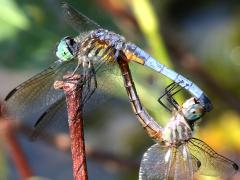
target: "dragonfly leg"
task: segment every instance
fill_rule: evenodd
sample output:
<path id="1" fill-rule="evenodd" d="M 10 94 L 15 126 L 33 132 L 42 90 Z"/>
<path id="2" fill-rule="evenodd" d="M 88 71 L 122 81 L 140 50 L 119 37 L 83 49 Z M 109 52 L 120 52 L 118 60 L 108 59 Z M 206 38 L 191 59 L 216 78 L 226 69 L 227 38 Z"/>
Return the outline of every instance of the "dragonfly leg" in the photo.
<path id="1" fill-rule="evenodd" d="M 98 61 L 98 66 L 92 64 L 91 57 L 87 58 L 89 63 L 88 66 L 84 67 L 84 73 L 83 71 L 84 77 L 84 89 L 82 103 L 81 109 L 84 105 L 94 93 L 97 87 L 97 80 L 95 67 L 97 69 L 99 69 L 101 65 L 102 65 L 112 57 L 111 53 L 112 53 L 113 48 L 110 46 L 104 49 L 101 46 L 97 48 L 94 53 L 94 57 L 96 57 L 97 55 Z M 91 48 L 91 50 L 94 50 L 94 48 Z M 101 50 L 103 50 L 102 53 L 101 52 L 100 54 Z M 89 52 L 90 54 L 90 51 Z"/>
<path id="2" fill-rule="evenodd" d="M 163 103 L 161 99 L 166 96 L 167 97 L 167 101 L 176 109 L 178 110 L 179 106 L 177 102 L 177 101 L 172 97 L 183 89 L 183 87 L 180 87 L 179 84 L 180 83 L 173 82 L 172 83 L 168 85 L 165 89 L 165 93 L 161 96 L 158 98 L 158 102 L 164 107 L 171 112 L 171 110 Z M 179 86 L 180 88 L 181 89 L 176 90 Z M 176 92 L 173 92 L 174 91 Z"/>
<path id="3" fill-rule="evenodd" d="M 71 77 L 72 75 L 73 77 L 79 67 L 82 63 L 79 61 L 78 62 L 78 63 L 76 67 L 72 73 Z"/>
<path id="4" fill-rule="evenodd" d="M 94 93 L 97 87 L 97 82 L 95 69 L 91 65 L 91 69 L 84 73 L 84 82 L 86 87 L 84 89 L 85 93 L 84 91 L 84 96 L 82 100 L 82 106 L 84 106 L 84 105 Z"/>
<path id="5" fill-rule="evenodd" d="M 85 77 L 87 77 L 85 82 L 87 82 L 86 86 L 88 86 L 85 88 L 87 92 L 86 93 L 82 102 L 83 106 L 93 94 L 97 88 L 97 79 L 95 67 L 93 65 L 90 60 L 91 65 L 92 64 L 90 70 L 87 71 Z M 101 68 L 101 64 L 102 66 L 105 62 L 104 61 L 100 61 L 102 57 L 106 56 L 108 57 L 104 60 L 107 61 L 111 58 L 113 52 L 111 51 L 114 50 L 110 47 L 109 47 L 105 49 L 102 55 L 103 56 L 98 57 L 99 59 L 99 64 L 96 68 L 97 69 Z M 93 84 L 93 88 L 92 86 Z"/>
<path id="6" fill-rule="evenodd" d="M 114 58 L 116 61 L 119 55 L 119 50 L 115 50 L 117 51 L 114 53 Z"/>
<path id="7" fill-rule="evenodd" d="M 88 62 L 91 63 L 90 68 L 87 68 L 84 73 L 86 85 L 85 92 L 84 97 L 82 101 L 82 106 L 84 106 L 84 105 L 94 93 L 97 88 L 97 80 L 95 67 L 93 65 L 91 61 Z M 97 69 L 101 68 L 101 64 L 102 66 L 105 62 L 104 61 L 108 61 L 112 56 L 112 54 L 113 48 L 109 46 L 104 51 L 101 56 L 98 56 L 99 64 L 96 68 Z M 96 55 L 100 52 L 101 48 L 99 48 L 95 51 L 95 55 Z M 108 57 L 103 61 L 101 61 L 102 58 L 106 58 L 104 57 Z"/>
<path id="8" fill-rule="evenodd" d="M 184 86 L 179 86 L 180 82 L 181 84 L 182 82 L 181 80 L 179 83 L 175 83 L 178 85 L 167 94 L 167 98 L 168 102 L 172 105 L 177 109 L 179 108 L 179 106 L 177 102 L 177 101 L 172 97 L 183 89 L 187 87 L 189 85 L 187 84 Z M 172 91 L 176 90 L 175 91 L 175 92 Z M 180 89 L 177 89 L 178 88 Z"/>
<path id="9" fill-rule="evenodd" d="M 163 97 L 167 96 L 168 98 L 168 94 L 176 87 L 176 82 L 173 82 L 167 86 L 164 91 L 164 94 L 162 95 L 158 98 L 158 102 L 166 109 L 171 112 L 173 111 L 166 105 L 165 105 L 163 101 L 162 102 Z"/>
<path id="10" fill-rule="evenodd" d="M 178 109 L 179 107 L 179 103 L 178 105 L 177 101 L 172 97 L 183 89 L 183 87 L 180 87 L 179 89 L 172 93 L 170 91 L 167 95 L 167 99 L 170 104 L 174 106 L 175 109 Z M 177 87 L 173 89 L 177 89 L 179 86 L 180 85 L 176 86 Z"/>

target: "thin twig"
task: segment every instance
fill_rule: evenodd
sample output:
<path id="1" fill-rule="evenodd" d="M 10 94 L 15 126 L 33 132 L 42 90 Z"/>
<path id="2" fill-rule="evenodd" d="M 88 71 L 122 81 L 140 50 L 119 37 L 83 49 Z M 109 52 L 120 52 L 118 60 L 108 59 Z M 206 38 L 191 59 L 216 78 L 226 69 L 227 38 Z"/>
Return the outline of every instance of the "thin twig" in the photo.
<path id="1" fill-rule="evenodd" d="M 63 81 L 56 81 L 54 85 L 55 89 L 63 89 L 66 95 L 66 101 L 68 113 L 68 119 L 70 135 L 71 143 L 71 148 L 73 163 L 73 176 L 75 180 L 86 180 L 88 179 L 87 168 L 86 160 L 85 145 L 84 136 L 83 125 L 82 108 L 81 110 L 82 104 L 82 83 L 78 83 L 82 80 L 83 80 L 83 76 L 77 75 L 71 76 L 73 75 L 65 75 Z"/>

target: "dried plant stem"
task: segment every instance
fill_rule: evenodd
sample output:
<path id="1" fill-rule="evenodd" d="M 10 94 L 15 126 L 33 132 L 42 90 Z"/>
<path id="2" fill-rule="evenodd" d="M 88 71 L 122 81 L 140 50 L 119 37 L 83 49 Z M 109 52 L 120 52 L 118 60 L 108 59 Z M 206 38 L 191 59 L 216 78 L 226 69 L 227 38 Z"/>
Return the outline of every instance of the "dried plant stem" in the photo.
<path id="1" fill-rule="evenodd" d="M 82 83 L 78 83 L 83 79 L 83 76 L 77 75 L 73 75 L 75 76 L 69 75 L 71 76 L 64 76 L 64 80 L 62 81 L 56 81 L 54 85 L 55 89 L 63 89 L 66 95 L 66 99 L 68 114 L 68 119 L 70 135 L 71 143 L 71 148 L 73 163 L 73 176 L 75 180 L 86 180 L 88 179 L 87 170 L 86 158 L 85 147 L 84 135 L 83 126 L 83 120 L 81 108 L 82 104 L 81 98 L 82 100 Z"/>

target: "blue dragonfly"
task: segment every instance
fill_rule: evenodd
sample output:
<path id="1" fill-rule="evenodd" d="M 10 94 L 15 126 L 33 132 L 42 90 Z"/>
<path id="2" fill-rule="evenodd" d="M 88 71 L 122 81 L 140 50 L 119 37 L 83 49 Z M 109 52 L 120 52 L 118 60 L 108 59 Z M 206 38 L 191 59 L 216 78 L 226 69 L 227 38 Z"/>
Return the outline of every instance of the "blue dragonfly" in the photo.
<path id="1" fill-rule="evenodd" d="M 104 29 L 95 22 L 79 12 L 71 6 L 63 2 L 62 7 L 64 16 L 67 21 L 79 34 L 73 38 L 68 36 L 63 38 L 58 45 L 56 53 L 58 60 L 56 61 L 46 69 L 21 84 L 15 88 L 6 96 L 5 100 L 11 114 L 13 114 L 20 119 L 35 119 L 34 124 L 36 134 L 55 122 L 63 118 L 61 114 L 66 108 L 64 93 L 54 89 L 53 85 L 56 80 L 61 80 L 64 75 L 69 72 L 82 74 L 85 78 L 83 82 L 83 97 L 82 104 L 85 105 L 92 95 L 96 93 L 96 89 L 100 86 L 104 88 L 104 84 L 107 84 L 107 79 L 115 68 L 118 60 L 122 55 L 127 62 L 135 62 L 150 68 L 166 76 L 193 95 L 195 99 L 203 108 L 206 113 L 212 109 L 211 102 L 204 92 L 195 84 L 183 76 L 170 69 L 162 64 L 136 45 L 128 41 L 122 36 L 111 31 Z"/>

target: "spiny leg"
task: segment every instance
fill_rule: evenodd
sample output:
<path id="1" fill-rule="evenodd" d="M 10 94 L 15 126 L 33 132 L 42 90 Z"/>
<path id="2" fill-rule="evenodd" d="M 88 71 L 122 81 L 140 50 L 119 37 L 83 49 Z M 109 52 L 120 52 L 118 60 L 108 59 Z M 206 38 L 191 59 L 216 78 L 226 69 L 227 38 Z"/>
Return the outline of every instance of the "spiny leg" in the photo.
<path id="1" fill-rule="evenodd" d="M 85 76 L 85 81 L 86 85 L 85 83 L 86 86 L 84 87 L 84 91 L 86 91 L 82 100 L 82 106 L 84 106 L 84 105 L 90 98 L 94 93 L 97 88 L 97 84 L 96 73 L 94 67 L 92 67 L 91 70 L 86 73 L 87 74 L 83 76 Z M 91 85 L 93 84 L 93 86 Z M 92 82 L 93 80 L 93 83 Z"/>
<path id="2" fill-rule="evenodd" d="M 171 112 L 173 111 L 168 107 L 167 108 L 167 104 L 166 106 L 163 101 L 162 102 L 163 97 L 167 96 L 168 97 L 170 92 L 177 87 L 177 83 L 175 82 L 173 82 L 167 86 L 164 91 L 164 94 L 162 95 L 158 98 L 158 102 L 166 109 Z"/>
<path id="3" fill-rule="evenodd" d="M 94 93 L 97 88 L 97 81 L 96 72 L 97 71 L 107 62 L 104 61 L 108 61 L 110 57 L 109 55 L 112 51 L 111 52 L 111 47 L 106 47 L 104 51 L 101 56 L 97 57 L 98 58 L 97 62 L 99 62 L 99 65 L 97 67 L 95 64 L 96 68 L 96 71 L 95 69 L 95 68 L 91 61 L 92 60 L 89 60 L 90 66 L 89 65 L 90 69 L 89 68 L 85 71 L 84 75 L 86 79 L 85 82 L 86 82 L 86 86 L 85 89 L 86 93 L 83 98 L 82 103 L 84 105 Z M 99 51 L 94 53 L 97 53 L 94 55 L 97 55 L 101 49 L 102 48 L 99 48 L 95 51 Z M 103 59 L 101 58 L 107 57 L 107 59 Z M 92 86 L 93 84 L 93 88 Z"/>
<path id="4" fill-rule="evenodd" d="M 91 56 L 90 58 L 86 58 L 89 60 L 85 60 L 85 64 L 89 64 L 88 65 L 84 67 L 84 84 L 86 85 L 84 89 L 86 92 L 82 101 L 82 105 L 84 105 L 89 99 L 93 94 L 95 91 L 97 87 L 97 83 L 96 74 L 95 68 L 91 60 Z M 109 47 L 105 48 L 101 55 L 102 56 L 98 56 L 98 55 L 103 48 L 104 47 L 100 46 L 95 50 L 94 55 L 94 57 L 97 57 L 97 63 L 102 61 L 101 65 L 102 64 L 104 63 L 102 59 L 108 52 L 111 48 Z M 98 46 L 97 41 L 93 41 L 91 46 L 88 51 L 88 53 Z M 93 87 L 91 87 L 92 85 L 92 79 L 93 81 Z M 99 66 L 98 68 L 100 68 Z"/>
<path id="5" fill-rule="evenodd" d="M 179 106 L 177 102 L 177 101 L 172 97 L 183 89 L 185 88 L 178 85 L 175 89 L 176 91 L 172 93 L 170 91 L 167 95 L 167 99 L 171 105 L 173 105 L 177 110 Z M 179 88 L 179 89 L 176 88 L 180 87 Z"/>
<path id="6" fill-rule="evenodd" d="M 161 96 L 158 98 L 158 102 L 164 107 L 171 112 L 171 110 L 163 103 L 161 99 L 165 96 L 166 96 L 169 103 L 176 109 L 180 108 L 179 107 L 178 103 L 177 102 L 177 101 L 172 97 L 183 89 L 183 87 L 179 86 L 180 85 L 178 84 L 182 82 L 177 83 L 176 82 L 172 82 L 172 83 L 168 85 L 165 89 L 165 93 Z M 180 89 L 176 89 L 179 87 L 180 87 Z M 173 92 L 174 91 L 176 92 Z"/>
<path id="7" fill-rule="evenodd" d="M 168 92 L 170 93 L 167 93 L 167 99 L 170 104 L 176 109 L 178 110 L 179 106 L 179 105 L 175 99 L 172 97 L 183 89 L 183 87 L 179 86 L 179 83 L 176 83 L 177 87 L 176 85 L 175 88 Z M 175 91 L 175 92 L 172 91 L 176 90 Z M 177 89 L 178 88 L 180 89 Z"/>

